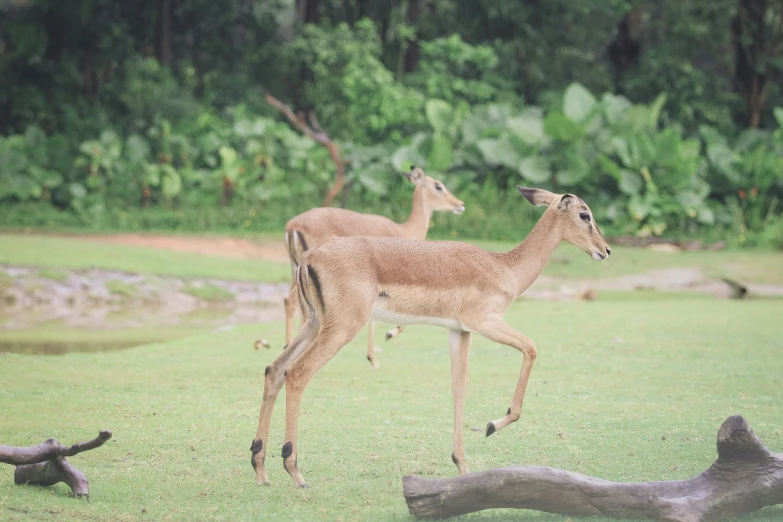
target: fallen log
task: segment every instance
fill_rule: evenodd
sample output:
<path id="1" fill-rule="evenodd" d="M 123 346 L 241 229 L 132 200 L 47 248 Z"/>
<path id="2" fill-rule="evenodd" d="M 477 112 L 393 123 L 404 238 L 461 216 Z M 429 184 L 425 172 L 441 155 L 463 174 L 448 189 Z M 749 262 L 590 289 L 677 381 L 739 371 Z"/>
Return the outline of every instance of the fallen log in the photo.
<path id="1" fill-rule="evenodd" d="M 650 518 L 670 522 L 705 522 L 747 514 L 767 506 L 783 503 L 783 454 L 773 454 L 763 444 L 742 416 L 734 416 L 727 419 L 719 429 L 717 442 L 718 458 L 706 471 L 688 480 L 657 482 L 617 483 L 548 467 L 509 467 L 468 474 L 448 479 L 428 479 L 416 476 L 403 477 L 403 491 L 411 515 L 428 518 L 445 518 L 493 508 L 530 509 L 566 515 L 589 516 L 601 515 L 626 518 Z"/>
<path id="2" fill-rule="evenodd" d="M 15 465 L 14 480 L 17 485 L 26 484 L 48 486 L 62 482 L 66 483 L 77 497 L 89 497 L 89 490 L 88 481 L 85 475 L 69 463 L 66 458 L 99 447 L 111 438 L 111 432 L 104 430 L 94 439 L 69 446 L 64 446 L 54 439 L 49 439 L 43 443 L 28 447 L 16 447 L 0 445 L 0 462 Z"/>

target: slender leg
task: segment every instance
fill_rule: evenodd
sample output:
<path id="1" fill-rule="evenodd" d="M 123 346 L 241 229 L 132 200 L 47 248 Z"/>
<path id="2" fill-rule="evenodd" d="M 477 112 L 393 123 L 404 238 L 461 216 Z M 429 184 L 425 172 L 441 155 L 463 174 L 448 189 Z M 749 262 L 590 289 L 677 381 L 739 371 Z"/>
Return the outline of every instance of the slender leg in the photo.
<path id="1" fill-rule="evenodd" d="M 367 358 L 371 365 L 374 370 L 379 368 L 379 364 L 375 358 L 374 353 L 374 336 L 375 324 L 372 320 L 369 322 L 368 333 L 368 345 Z"/>
<path id="2" fill-rule="evenodd" d="M 468 359 L 471 341 L 471 333 L 449 330 L 449 346 L 451 362 L 451 374 L 454 409 L 453 445 L 452 460 L 458 468 L 460 476 L 469 472 L 465 459 L 463 441 L 463 412 L 468 380 Z"/>
<path id="3" fill-rule="evenodd" d="M 284 376 L 287 368 L 311 345 L 318 331 L 318 324 L 310 318 L 304 324 L 296 338 L 275 360 L 272 364 L 266 367 L 265 374 L 264 390 L 259 417 L 259 421 L 256 435 L 251 447 L 251 462 L 257 474 L 257 485 L 269 485 L 268 477 L 266 473 L 264 464 L 266 452 L 268 448 L 268 436 L 274 407 L 280 390 L 285 380 Z"/>
<path id="4" fill-rule="evenodd" d="M 535 345 L 531 339 L 511 328 L 500 315 L 494 314 L 489 316 L 480 324 L 474 326 L 470 325 L 472 329 L 491 340 L 517 349 L 523 353 L 524 359 L 520 374 L 510 406 L 504 416 L 499 419 L 491 421 L 487 424 L 486 437 L 519 419 L 522 409 L 522 405 L 527 384 L 537 353 Z"/>
<path id="5" fill-rule="evenodd" d="M 282 450 L 283 461 L 284 467 L 292 477 L 296 487 L 308 487 L 298 467 L 297 456 L 298 422 L 299 410 L 304 390 L 312 378 L 338 351 L 355 337 L 369 317 L 371 305 L 365 314 L 360 313 L 352 315 L 349 310 L 344 312 L 342 316 L 333 317 L 323 320 L 321 329 L 311 345 L 294 363 L 290 365 L 285 376 L 286 388 L 286 414 L 285 443 Z"/>
<path id="6" fill-rule="evenodd" d="M 294 317 L 299 306 L 299 299 L 296 281 L 294 279 L 289 290 L 289 295 L 284 299 L 285 311 L 286 344 L 289 345 L 293 337 L 293 331 Z"/>
<path id="7" fill-rule="evenodd" d="M 404 326 L 396 326 L 395 328 L 386 332 L 386 334 L 385 338 L 387 341 L 391 339 L 404 331 Z"/>

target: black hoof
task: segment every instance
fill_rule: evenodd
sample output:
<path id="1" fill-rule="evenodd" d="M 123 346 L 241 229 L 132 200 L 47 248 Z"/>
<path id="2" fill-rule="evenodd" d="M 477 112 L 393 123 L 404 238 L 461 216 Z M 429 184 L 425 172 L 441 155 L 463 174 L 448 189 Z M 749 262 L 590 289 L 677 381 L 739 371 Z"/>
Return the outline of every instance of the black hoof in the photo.
<path id="1" fill-rule="evenodd" d="M 257 485 L 262 486 L 271 486 L 271 482 L 270 481 L 266 481 L 264 482 L 257 482 Z"/>
<path id="2" fill-rule="evenodd" d="M 387 332 L 385 336 L 385 340 L 389 340 L 394 336 L 389 332 Z"/>
<path id="3" fill-rule="evenodd" d="M 296 487 L 303 489 L 308 489 L 309 487 L 309 485 L 305 483 L 304 483 L 299 486 Z"/>
<path id="4" fill-rule="evenodd" d="M 493 434 L 496 430 L 494 425 L 492 421 L 488 422 L 486 430 L 486 437 L 488 437 Z"/>

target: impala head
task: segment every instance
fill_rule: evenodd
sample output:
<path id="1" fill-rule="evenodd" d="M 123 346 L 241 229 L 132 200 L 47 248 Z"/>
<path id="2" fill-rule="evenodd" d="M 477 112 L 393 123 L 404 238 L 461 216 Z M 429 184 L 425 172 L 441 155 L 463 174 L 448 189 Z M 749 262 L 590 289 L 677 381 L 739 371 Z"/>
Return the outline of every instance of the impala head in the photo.
<path id="1" fill-rule="evenodd" d="M 431 209 L 435 211 L 450 211 L 456 214 L 461 214 L 465 209 L 464 203 L 450 192 L 440 180 L 425 175 L 422 169 L 417 167 L 411 167 L 411 171 L 404 174 L 410 181 L 419 187 L 424 191 L 426 204 Z"/>
<path id="2" fill-rule="evenodd" d="M 534 205 L 541 205 L 548 206 L 547 212 L 553 214 L 557 228 L 561 231 L 562 239 L 581 249 L 597 260 L 604 260 L 610 255 L 611 250 L 594 220 L 590 210 L 583 200 L 572 194 L 559 195 L 540 189 L 519 187 L 518 188 L 528 201 Z"/>

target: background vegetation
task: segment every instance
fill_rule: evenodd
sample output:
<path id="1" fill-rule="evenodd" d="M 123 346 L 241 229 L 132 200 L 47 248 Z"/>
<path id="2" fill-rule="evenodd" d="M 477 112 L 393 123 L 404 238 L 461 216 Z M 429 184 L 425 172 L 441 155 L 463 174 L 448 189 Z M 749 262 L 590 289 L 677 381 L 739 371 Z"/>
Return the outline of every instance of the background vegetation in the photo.
<path id="1" fill-rule="evenodd" d="M 413 163 L 440 177 L 467 202 L 467 212 L 459 219 L 439 217 L 440 234 L 515 240 L 534 217 L 508 188 L 519 182 L 578 194 L 589 201 L 598 218 L 611 233 L 722 237 L 738 244 L 783 244 L 780 198 L 783 194 L 783 3 L 766 0 L 679 1 L 628 0 L 475 2 L 464 0 L 232 0 L 225 2 L 155 0 L 138 5 L 104 0 L 15 0 L 0 3 L 0 222 L 6 226 L 89 227 L 97 229 L 278 230 L 294 213 L 319 204 L 335 173 L 328 151 L 294 130 L 263 99 L 268 91 L 304 114 L 315 113 L 347 160 L 347 186 L 336 203 L 400 218 L 406 213 L 411 192 L 398 173 Z"/>

